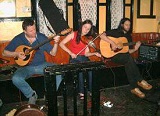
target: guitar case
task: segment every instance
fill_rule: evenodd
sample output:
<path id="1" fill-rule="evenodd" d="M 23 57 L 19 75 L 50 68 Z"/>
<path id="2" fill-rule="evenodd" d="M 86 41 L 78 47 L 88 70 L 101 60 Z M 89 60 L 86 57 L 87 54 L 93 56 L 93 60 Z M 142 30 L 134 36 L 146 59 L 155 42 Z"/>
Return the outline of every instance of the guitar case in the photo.
<path id="1" fill-rule="evenodd" d="M 58 7 L 57 7 L 53 1 L 54 0 L 40 0 L 39 5 L 40 6 L 42 10 L 44 15 L 45 15 L 52 27 L 56 33 L 58 33 L 65 29 L 69 28 L 68 24 L 65 20 L 62 13 Z"/>

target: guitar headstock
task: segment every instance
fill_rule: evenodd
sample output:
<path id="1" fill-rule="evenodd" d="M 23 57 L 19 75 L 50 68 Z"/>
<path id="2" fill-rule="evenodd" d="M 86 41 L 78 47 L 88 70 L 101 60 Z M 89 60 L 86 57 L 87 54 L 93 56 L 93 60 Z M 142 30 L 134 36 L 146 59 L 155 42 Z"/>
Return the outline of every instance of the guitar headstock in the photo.
<path id="1" fill-rule="evenodd" d="M 62 36 L 67 34 L 71 32 L 72 30 L 72 28 L 67 28 L 69 29 L 66 29 L 60 32 L 58 35 Z"/>

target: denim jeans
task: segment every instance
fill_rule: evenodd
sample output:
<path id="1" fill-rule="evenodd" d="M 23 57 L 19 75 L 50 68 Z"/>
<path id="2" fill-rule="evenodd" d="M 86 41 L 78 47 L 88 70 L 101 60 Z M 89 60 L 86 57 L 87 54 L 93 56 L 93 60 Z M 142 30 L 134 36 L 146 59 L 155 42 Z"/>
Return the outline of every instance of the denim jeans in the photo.
<path id="1" fill-rule="evenodd" d="M 138 81 L 142 81 L 143 79 L 136 64 L 134 60 L 129 53 L 124 53 L 126 54 L 119 54 L 115 55 L 112 59 L 112 61 L 119 64 L 123 64 L 125 67 L 125 71 L 129 82 L 131 87 L 131 89 L 133 89 L 137 87 L 137 83 Z"/>
<path id="2" fill-rule="evenodd" d="M 83 74 L 84 73 L 80 72 L 78 77 L 79 87 L 79 93 L 84 93 L 84 79 Z M 71 57 L 70 59 L 70 63 L 80 63 L 85 62 L 90 60 L 86 57 L 84 56 L 77 56 L 77 58 L 72 59 Z M 88 88 L 91 93 L 92 87 L 92 71 L 88 71 Z"/>
<path id="3" fill-rule="evenodd" d="M 26 81 L 26 79 L 30 78 L 33 74 L 39 74 L 44 75 L 44 69 L 46 66 L 50 66 L 55 65 L 50 63 L 44 62 L 44 63 L 37 66 L 27 66 L 19 68 L 17 70 L 14 74 L 12 78 L 12 81 L 15 86 L 27 97 L 25 98 L 30 98 L 34 92 L 34 91 Z M 58 88 L 62 80 L 61 75 L 57 75 L 56 77 L 56 81 L 57 87 Z"/>

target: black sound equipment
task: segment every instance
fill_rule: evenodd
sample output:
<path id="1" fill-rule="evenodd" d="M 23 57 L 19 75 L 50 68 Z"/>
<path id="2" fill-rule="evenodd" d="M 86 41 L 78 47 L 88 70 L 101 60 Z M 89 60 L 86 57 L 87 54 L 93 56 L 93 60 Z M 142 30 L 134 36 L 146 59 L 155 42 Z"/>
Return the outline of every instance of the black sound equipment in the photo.
<path id="1" fill-rule="evenodd" d="M 156 61 L 160 60 L 160 47 L 159 46 L 151 45 L 147 45 L 143 44 L 145 45 L 141 45 L 139 49 L 139 58 L 143 60 L 151 60 Z"/>

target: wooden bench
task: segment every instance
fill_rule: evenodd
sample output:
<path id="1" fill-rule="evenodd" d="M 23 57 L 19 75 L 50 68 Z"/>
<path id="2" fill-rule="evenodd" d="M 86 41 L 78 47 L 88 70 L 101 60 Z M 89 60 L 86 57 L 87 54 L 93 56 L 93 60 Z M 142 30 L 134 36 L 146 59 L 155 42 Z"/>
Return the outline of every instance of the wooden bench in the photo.
<path id="1" fill-rule="evenodd" d="M 45 53 L 45 57 L 47 62 L 58 64 L 68 64 L 69 62 L 69 54 L 64 51 L 65 50 L 62 50 L 60 46 L 58 46 L 58 50 L 56 56 L 52 56 L 47 53 Z M 145 41 L 147 43 L 151 44 L 156 41 L 160 39 L 160 33 L 152 32 L 149 32 L 145 33 L 132 33 L 133 40 L 134 42 L 139 41 Z M 5 57 L 2 56 L 2 52 L 7 45 L 8 45 L 9 41 L 1 41 L 0 44 L 0 58 L 4 59 L 10 62 L 4 64 L 0 64 L 0 66 L 1 68 L 7 66 L 11 66 L 15 65 L 15 62 L 13 58 L 9 58 Z M 93 57 L 89 57 L 91 61 L 100 61 L 101 59 L 95 56 L 91 56 Z M 98 50 L 100 48 L 99 45 L 100 38 L 97 38 L 96 41 L 94 41 Z M 105 62 L 110 64 L 110 65 L 114 67 L 116 66 L 120 66 L 111 62 L 109 61 L 111 60 L 105 60 Z M 135 58 L 139 57 L 138 56 L 138 51 L 134 53 L 131 55 Z M 62 35 L 60 41 L 64 39 L 64 35 L 63 37 Z M 54 41 L 49 42 L 53 45 L 54 45 Z M 92 51 L 93 51 L 93 49 L 89 49 Z M 34 77 L 36 77 L 35 75 Z"/>
<path id="2" fill-rule="evenodd" d="M 8 72 L 4 75 L 0 76 L 0 82 L 2 87 L 0 92 L 3 93 L 3 92 L 5 93 L 2 97 L 4 102 L 14 102 L 21 98 L 19 92 L 15 86 L 14 86 L 10 80 L 13 73 L 11 73 L 9 74 Z M 59 64 L 68 64 L 69 60 L 69 55 L 59 47 L 58 46 L 58 51 L 56 56 L 52 56 L 46 53 L 45 54 L 46 60 L 49 62 Z M 16 66 L 13 58 L 9 58 L 5 57 L 2 56 L 2 52 L 9 42 L 10 41 L 1 41 L 0 44 L 0 58 L 7 60 L 8 62 L 4 64 L 0 64 L 0 71 L 2 71 L 2 68 L 5 72 L 7 69 L 7 71 L 12 72 L 12 70 L 8 70 L 10 68 L 11 69 Z M 30 79 L 29 81 L 33 87 L 33 88 L 37 89 L 40 98 L 43 98 L 44 90 L 43 85 L 44 81 L 42 76 L 40 75 L 33 75 L 34 78 Z M 116 69 L 112 69 L 114 70 L 122 72 L 119 76 L 119 74 L 116 74 L 116 81 L 119 82 L 117 81 L 124 79 L 125 81 L 125 74 L 122 67 L 123 67 L 123 65 L 119 65 L 114 63 L 109 60 L 111 59 L 107 59 L 106 61 L 105 59 L 106 67 L 112 68 L 110 67 L 117 67 Z M 157 33 L 134 33 L 132 34 L 133 38 L 133 41 L 144 40 L 149 40 L 149 36 L 150 34 L 154 34 L 152 36 L 154 37 L 153 40 L 155 39 L 156 41 L 157 37 Z M 107 72 L 107 78 L 102 78 L 104 79 L 103 82 L 105 82 L 105 87 L 107 84 L 107 88 L 109 86 L 115 86 L 111 83 L 114 82 L 113 76 L 111 72 Z M 93 61 L 95 61 L 102 60 L 98 58 L 94 56 L 89 58 Z M 138 52 L 132 54 L 133 57 L 136 58 L 138 57 Z M 96 44 L 99 49 L 99 44 L 100 39 L 97 39 Z M 52 40 L 51 44 L 53 45 L 54 43 Z M 127 83 L 123 81 L 123 85 Z M 7 97 L 4 96 L 10 96 L 10 99 Z M 61 41 L 63 38 L 65 37 L 61 37 Z M 41 85 L 41 88 L 39 88 L 39 85 Z M 39 83 L 36 83 L 37 81 L 37 79 Z M 148 38 L 144 38 L 144 37 L 148 37 Z M 39 89 L 41 90 L 38 91 L 38 88 Z M 5 80 L 5 84 L 4 82 Z M 14 95 L 13 93 L 14 91 Z M 159 35 L 158 36 L 159 38 Z M 42 78 L 39 78 L 40 77 Z M 36 82 L 35 81 L 36 79 Z"/>

